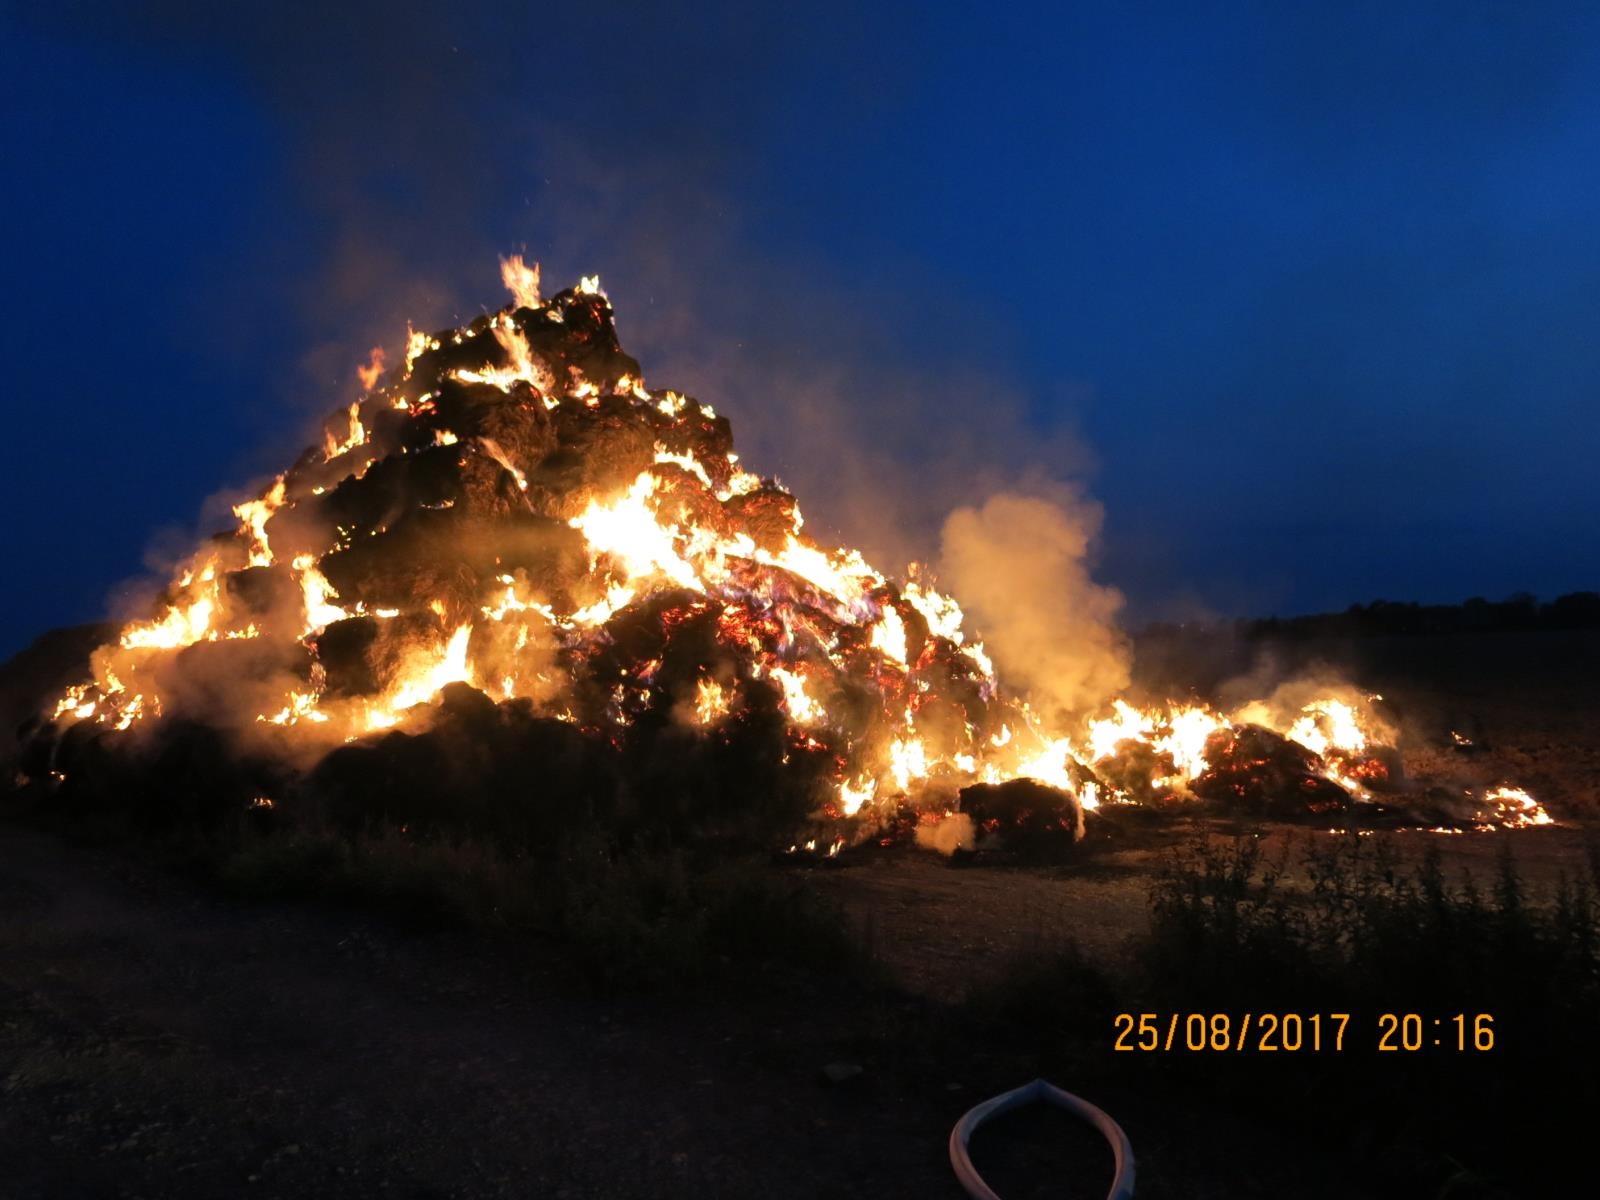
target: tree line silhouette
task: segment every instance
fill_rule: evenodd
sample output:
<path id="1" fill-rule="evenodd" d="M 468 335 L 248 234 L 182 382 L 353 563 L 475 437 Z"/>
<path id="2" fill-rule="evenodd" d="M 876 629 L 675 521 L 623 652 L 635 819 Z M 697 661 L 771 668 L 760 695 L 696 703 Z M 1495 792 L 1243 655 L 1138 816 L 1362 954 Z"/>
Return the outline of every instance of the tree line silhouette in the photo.
<path id="1" fill-rule="evenodd" d="M 1572 592 L 1543 603 L 1531 593 L 1519 592 L 1497 602 L 1476 596 L 1458 604 L 1425 604 L 1384 600 L 1353 604 L 1342 612 L 1283 617 L 1245 618 L 1231 622 L 1235 633 L 1245 638 L 1265 637 L 1310 638 L 1481 633 L 1538 630 L 1577 630 L 1600 629 L 1600 592 Z M 1192 625 L 1157 623 L 1146 628 L 1145 636 L 1175 636 L 1194 629 Z"/>

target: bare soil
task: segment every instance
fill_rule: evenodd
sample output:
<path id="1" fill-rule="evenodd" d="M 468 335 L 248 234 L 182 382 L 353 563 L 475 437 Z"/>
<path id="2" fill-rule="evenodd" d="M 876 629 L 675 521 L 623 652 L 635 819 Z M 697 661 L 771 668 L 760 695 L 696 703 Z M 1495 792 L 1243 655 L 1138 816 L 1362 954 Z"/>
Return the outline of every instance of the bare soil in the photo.
<path id="1" fill-rule="evenodd" d="M 838 901 L 899 986 L 933 999 L 957 1000 L 1024 960 L 1075 943 L 1090 960 L 1112 968 L 1125 962 L 1136 937 L 1149 927 L 1148 896 L 1152 875 L 1170 850 L 1197 836 L 1258 838 L 1268 859 L 1285 863 L 1282 886 L 1291 889 L 1308 883 L 1300 862 L 1313 841 L 1341 835 L 1317 827 L 1181 821 L 1137 847 L 1091 853 L 1072 865 L 1030 866 L 999 862 L 959 865 L 926 852 L 898 852 L 859 860 L 855 867 L 827 873 L 818 886 Z M 1551 896 L 1563 877 L 1582 877 L 1595 822 L 1570 820 L 1558 828 L 1535 828 L 1500 834 L 1441 835 L 1420 831 L 1390 831 L 1371 834 L 1388 843 L 1400 863 L 1417 862 L 1430 844 L 1440 849 L 1447 878 L 1458 882 L 1467 877 L 1486 887 L 1498 871 L 1503 842 L 1509 838 L 1519 873 L 1538 895 Z"/>
<path id="2" fill-rule="evenodd" d="M 820 1069 L 847 1053 L 852 1022 L 837 1020 L 838 1002 L 799 985 L 761 1003 L 592 1000 L 538 959 L 456 936 L 407 934 L 361 916 L 287 905 L 240 906 L 114 853 L 68 846 L 46 836 L 0 828 L 0 1194 L 10 1197 L 573 1197 L 951 1195 L 942 1139 L 971 1099 L 959 1092 L 925 1094 L 870 1070 L 846 1085 L 828 1085 Z"/>

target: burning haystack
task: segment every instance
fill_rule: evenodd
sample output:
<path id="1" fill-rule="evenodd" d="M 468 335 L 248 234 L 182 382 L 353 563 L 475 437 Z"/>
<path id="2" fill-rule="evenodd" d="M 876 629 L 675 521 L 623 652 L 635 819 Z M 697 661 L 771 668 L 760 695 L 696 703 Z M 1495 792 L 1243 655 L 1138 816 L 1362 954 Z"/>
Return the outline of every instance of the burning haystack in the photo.
<path id="1" fill-rule="evenodd" d="M 1201 801 L 1263 813 L 1331 813 L 1393 781 L 1399 767 L 1358 696 L 1226 717 L 1201 706 L 1113 707 L 1072 731 L 1052 729 L 1002 684 L 955 602 L 913 571 L 904 583 L 808 536 L 794 495 L 740 463 L 727 420 L 691 397 L 646 387 L 639 365 L 619 347 L 610 302 L 592 278 L 545 300 L 534 269 L 513 258 L 502 269 L 515 302 L 458 330 L 410 334 L 404 361 L 385 373 L 380 353 L 362 373 L 365 393 L 330 417 L 319 440 L 182 566 L 150 619 L 129 625 L 92 655 L 92 677 L 63 695 L 29 742 L 22 775 L 62 795 L 139 797 L 154 811 L 229 811 L 311 793 L 343 820 L 454 823 L 535 837 L 555 813 L 582 810 L 734 834 L 820 821 L 822 844 L 960 814 L 974 835 L 1009 825 L 1081 833 L 1083 813 L 1105 803 Z M 1513 812 L 1475 804 L 1465 819 L 1512 824 L 1548 820 L 1531 800 Z"/>

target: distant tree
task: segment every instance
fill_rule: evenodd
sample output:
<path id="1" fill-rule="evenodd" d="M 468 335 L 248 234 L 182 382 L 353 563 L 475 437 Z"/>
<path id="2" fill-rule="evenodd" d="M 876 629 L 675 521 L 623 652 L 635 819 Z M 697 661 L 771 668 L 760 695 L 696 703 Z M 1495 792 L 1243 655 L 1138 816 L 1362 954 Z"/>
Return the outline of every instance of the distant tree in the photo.
<path id="1" fill-rule="evenodd" d="M 1310 639 L 1356 636 L 1473 633 L 1537 629 L 1600 629 L 1600 593 L 1589 591 L 1568 593 L 1544 605 L 1532 594 L 1522 590 L 1496 602 L 1476 595 L 1457 605 L 1428 605 L 1377 599 L 1366 604 L 1354 603 L 1342 612 L 1253 619 L 1240 618 L 1224 624 L 1194 627 L 1164 625 L 1150 626 L 1141 637 L 1167 636 L 1177 638 L 1194 632 L 1209 637 L 1229 627 L 1239 639 Z"/>
<path id="2" fill-rule="evenodd" d="M 1542 614 L 1544 624 L 1554 628 L 1587 628 L 1600 627 L 1600 592 L 1572 592 L 1559 597 L 1546 606 Z"/>
<path id="3" fill-rule="evenodd" d="M 1499 606 L 1501 627 L 1519 629 L 1532 627 L 1537 624 L 1538 614 L 1538 599 L 1531 593 L 1524 591 L 1518 591 L 1507 597 Z"/>

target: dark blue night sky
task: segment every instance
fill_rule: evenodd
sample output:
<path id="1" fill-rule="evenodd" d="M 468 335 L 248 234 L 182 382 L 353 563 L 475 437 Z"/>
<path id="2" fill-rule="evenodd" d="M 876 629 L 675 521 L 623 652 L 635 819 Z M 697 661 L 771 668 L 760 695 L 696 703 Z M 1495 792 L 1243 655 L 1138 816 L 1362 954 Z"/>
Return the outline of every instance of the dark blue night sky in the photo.
<path id="1" fill-rule="evenodd" d="M 1600 587 L 1600 9 L 1552 4 L 975 6 L 739 6 L 691 20 L 684 5 L 548 14 L 537 6 L 249 5 L 5 5 L 0 30 L 7 283 L 0 305 L 6 420 L 0 653 L 50 626 L 101 617 L 261 476 L 289 463 L 320 413 L 350 399 L 367 346 L 501 304 L 494 254 L 525 247 L 556 287 L 598 270 L 652 383 L 689 389 L 729 413 L 750 465 L 785 478 L 820 528 L 887 554 L 932 547 L 944 511 L 1020 479 L 1076 482 L 1105 508 L 1096 576 L 1128 594 L 1128 618 L 1330 610 L 1377 598 L 1444 601 Z"/>

